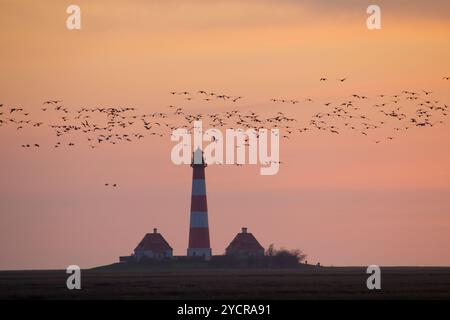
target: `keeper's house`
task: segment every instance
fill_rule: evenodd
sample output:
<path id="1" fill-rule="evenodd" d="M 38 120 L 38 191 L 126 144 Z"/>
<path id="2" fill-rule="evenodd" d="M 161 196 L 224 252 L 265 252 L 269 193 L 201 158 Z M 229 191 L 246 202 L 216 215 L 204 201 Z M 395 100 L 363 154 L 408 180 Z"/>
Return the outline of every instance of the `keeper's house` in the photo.
<path id="1" fill-rule="evenodd" d="M 134 261 L 139 262 L 143 260 L 151 259 L 160 260 L 174 257 L 173 256 L 173 249 L 160 233 L 154 227 L 153 233 L 147 233 L 141 241 L 134 250 L 134 254 L 132 256 L 120 257 L 120 262 L 127 262 Z"/>
<path id="2" fill-rule="evenodd" d="M 264 256 L 264 249 L 254 236 L 252 233 L 248 233 L 247 228 L 243 227 L 241 233 L 238 233 L 232 241 L 228 246 L 225 251 L 226 256 L 251 257 L 255 257 Z"/>

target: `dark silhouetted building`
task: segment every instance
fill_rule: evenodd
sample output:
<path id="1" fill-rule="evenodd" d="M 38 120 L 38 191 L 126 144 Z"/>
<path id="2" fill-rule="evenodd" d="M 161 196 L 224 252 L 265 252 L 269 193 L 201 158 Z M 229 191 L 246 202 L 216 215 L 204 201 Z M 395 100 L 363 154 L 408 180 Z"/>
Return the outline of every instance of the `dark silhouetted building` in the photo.
<path id="1" fill-rule="evenodd" d="M 152 233 L 147 233 L 135 249 L 134 254 L 135 259 L 139 262 L 142 258 L 148 258 L 160 260 L 166 258 L 171 258 L 173 255 L 173 250 L 172 248 L 160 233 L 158 233 L 156 227 Z"/>
<path id="2" fill-rule="evenodd" d="M 248 257 L 259 256 L 264 256 L 264 249 L 261 245 L 253 235 L 252 233 L 248 233 L 247 228 L 243 227 L 241 233 L 238 233 L 226 249 L 225 254 L 228 256 L 244 256 Z"/>

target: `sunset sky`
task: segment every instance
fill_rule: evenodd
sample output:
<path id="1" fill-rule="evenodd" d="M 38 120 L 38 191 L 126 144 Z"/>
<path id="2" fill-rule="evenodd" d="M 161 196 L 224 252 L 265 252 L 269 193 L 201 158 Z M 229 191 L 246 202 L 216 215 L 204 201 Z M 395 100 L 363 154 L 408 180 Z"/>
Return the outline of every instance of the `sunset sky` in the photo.
<path id="1" fill-rule="evenodd" d="M 269 114 L 281 111 L 306 123 L 328 101 L 340 103 L 356 93 L 369 96 L 368 106 L 375 103 L 377 94 L 395 95 L 403 90 L 432 91 L 434 99 L 450 106 L 450 82 L 441 78 L 450 75 L 450 1 L 377 1 L 382 13 L 382 30 L 371 31 L 366 28 L 367 7 L 373 1 L 285 1 L 281 0 L 235 1 L 171 1 L 117 0 L 47 1 L 0 0 L 0 105 L 25 108 L 37 120 L 52 123 L 56 117 L 40 112 L 42 101 L 61 98 L 67 108 L 124 106 L 135 107 L 142 113 L 167 112 L 169 103 L 193 112 L 224 112 L 233 108 Z M 376 144 L 377 136 L 364 137 L 347 131 L 339 135 L 311 132 L 280 141 L 280 159 L 283 163 L 277 176 L 260 176 L 259 165 L 235 166 L 209 166 L 206 170 L 210 235 L 213 254 L 221 254 L 242 226 L 248 227 L 265 248 L 273 242 L 275 246 L 304 250 L 309 262 L 327 265 L 450 265 L 450 116 L 441 125 L 399 133 L 393 141 Z M 174 255 L 185 255 L 187 246 L 192 172 L 190 166 L 176 166 L 171 162 L 170 153 L 174 144 L 169 137 L 147 137 L 138 143 L 104 146 L 92 151 L 75 136 L 76 147 L 54 150 L 53 145 L 57 139 L 49 127 L 19 130 L 10 125 L 0 126 L 0 269 L 64 268 L 72 263 L 86 268 L 118 261 L 119 255 L 129 255 L 145 234 L 157 227 L 174 249 Z M 245 97 L 236 105 L 180 100 L 169 95 L 173 91 L 207 90 Z M 66 27 L 66 7 L 72 4 L 80 5 L 82 29 L 69 31 Z M 274 96 L 298 99 L 303 102 L 295 106 L 269 103 Z M 25 150 L 19 146 L 28 143 L 39 143 L 42 148 Z M 378 118 L 377 111 L 367 107 L 367 116 Z M 117 189 L 104 188 L 106 182 L 119 184 Z M 312 97 L 314 104 L 303 103 L 306 97 Z M 325 83 L 318 82 L 323 75 L 330 79 Z M 343 84 L 336 79 L 347 77 Z"/>

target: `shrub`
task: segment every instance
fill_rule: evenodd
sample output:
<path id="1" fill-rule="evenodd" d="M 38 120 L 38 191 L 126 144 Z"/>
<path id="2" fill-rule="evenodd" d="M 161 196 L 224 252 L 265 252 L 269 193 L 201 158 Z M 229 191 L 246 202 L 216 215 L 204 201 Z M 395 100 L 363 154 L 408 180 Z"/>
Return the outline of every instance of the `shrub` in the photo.
<path id="1" fill-rule="evenodd" d="M 266 251 L 266 256 L 271 257 L 272 265 L 277 266 L 293 266 L 297 265 L 301 263 L 306 259 L 307 255 L 303 253 L 303 251 L 299 249 L 289 250 L 283 248 L 279 249 L 275 249 L 274 245 L 272 243 Z"/>

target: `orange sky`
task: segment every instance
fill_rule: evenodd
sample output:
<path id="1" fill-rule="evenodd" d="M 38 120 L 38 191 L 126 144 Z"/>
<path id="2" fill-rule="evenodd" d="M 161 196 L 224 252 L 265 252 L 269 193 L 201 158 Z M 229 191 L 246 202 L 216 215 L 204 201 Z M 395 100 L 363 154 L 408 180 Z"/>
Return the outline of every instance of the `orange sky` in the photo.
<path id="1" fill-rule="evenodd" d="M 180 101 L 167 95 L 170 90 L 207 90 L 245 96 L 240 108 L 264 113 L 281 111 L 299 119 L 308 119 L 325 101 L 341 101 L 356 92 L 372 98 L 380 93 L 394 94 L 403 90 L 428 90 L 443 103 L 450 104 L 450 82 L 441 79 L 450 74 L 450 21 L 443 13 L 450 9 L 446 1 L 417 1 L 379 2 L 382 10 L 382 31 L 370 31 L 365 28 L 366 6 L 359 1 L 349 1 L 343 6 L 323 1 L 108 1 L 108 5 L 97 1 L 76 1 L 82 11 L 82 31 L 70 31 L 65 28 L 66 7 L 74 2 L 0 0 L 0 102 L 8 106 L 21 106 L 44 121 L 54 121 L 39 112 L 42 101 L 53 98 L 62 99 L 71 110 L 86 106 L 133 106 L 146 113 L 166 110 L 168 104 L 176 103 L 193 112 L 227 111 L 230 106 Z M 272 242 L 278 247 L 301 248 L 309 255 L 308 260 L 328 265 L 450 265 L 450 126 L 446 125 L 410 131 L 389 143 L 374 145 L 374 137 L 361 137 L 349 133 L 336 136 L 314 132 L 281 142 L 281 159 L 284 163 L 276 176 L 259 176 L 259 166 L 236 167 L 210 166 L 206 170 L 211 239 L 214 254 L 220 254 L 242 226 L 247 226 L 266 248 Z M 93 151 L 83 146 L 55 151 L 51 147 L 56 138 L 49 129 L 17 131 L 14 127 L 2 126 L 0 132 L 0 269 L 62 268 L 72 264 L 88 267 L 116 261 L 119 255 L 129 254 L 146 232 L 157 226 L 178 254 L 185 254 L 188 233 L 191 169 L 186 166 L 175 166 L 170 162 L 171 138 L 148 138 L 137 144 L 108 146 Z M 271 97 L 314 98 L 316 105 L 303 108 L 268 103 Z M 45 146 L 38 151 L 21 150 L 20 145 L 32 141 Z M 334 79 L 347 76 L 347 82 L 318 83 L 322 75 Z M 120 188 L 113 190 L 102 187 L 107 181 L 119 183 Z"/>

